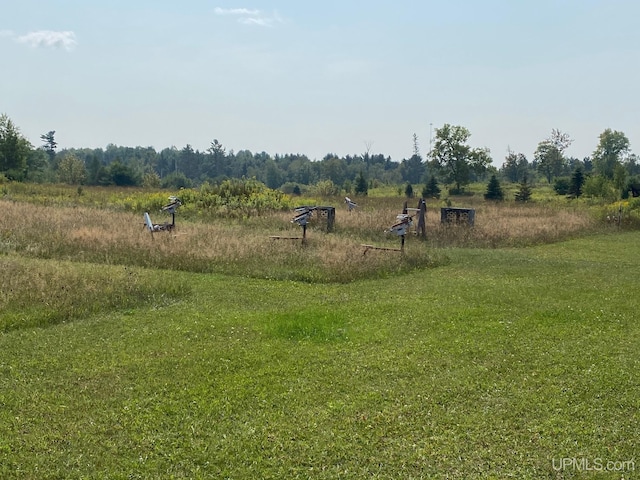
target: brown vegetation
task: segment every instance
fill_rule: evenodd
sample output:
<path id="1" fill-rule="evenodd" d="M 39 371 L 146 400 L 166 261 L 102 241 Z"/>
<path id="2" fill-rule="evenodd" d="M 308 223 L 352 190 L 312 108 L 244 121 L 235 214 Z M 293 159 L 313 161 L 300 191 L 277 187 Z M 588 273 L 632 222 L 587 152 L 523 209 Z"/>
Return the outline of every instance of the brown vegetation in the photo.
<path id="1" fill-rule="evenodd" d="M 301 236 L 301 227 L 291 223 L 292 212 L 277 212 L 245 220 L 197 219 L 182 219 L 178 213 L 176 231 L 150 234 L 144 225 L 142 215 L 99 208 L 79 206 L 49 206 L 2 200 L 0 206 L 4 214 L 0 218 L 0 251 L 14 251 L 28 256 L 99 263 L 150 266 L 171 269 L 314 281 L 346 281 L 371 276 L 390 274 L 442 263 L 446 257 L 438 248 L 451 246 L 482 247 L 519 246 L 560 240 L 596 229 L 597 223 L 585 210 L 572 210 L 547 204 L 513 205 L 481 202 L 475 205 L 476 219 L 474 227 L 440 224 L 440 204 L 428 204 L 426 242 L 409 236 L 404 256 L 390 252 L 378 252 L 364 256 L 362 243 L 398 248 L 399 238 L 385 232 L 401 211 L 403 200 L 399 198 L 363 198 L 356 210 L 349 213 L 339 198 L 316 203 L 337 206 L 335 229 L 328 235 L 323 218 L 315 218 L 309 226 L 306 245 L 294 240 L 272 240 L 270 236 Z M 155 222 L 169 221 L 159 212 L 151 215 Z"/>

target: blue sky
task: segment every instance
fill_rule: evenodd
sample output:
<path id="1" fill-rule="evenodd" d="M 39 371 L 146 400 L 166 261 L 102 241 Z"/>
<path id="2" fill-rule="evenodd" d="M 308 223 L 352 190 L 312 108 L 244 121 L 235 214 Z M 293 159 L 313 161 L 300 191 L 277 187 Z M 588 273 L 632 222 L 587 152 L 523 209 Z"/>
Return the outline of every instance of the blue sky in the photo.
<path id="1" fill-rule="evenodd" d="M 301 153 L 318 160 L 330 152 L 338 154 L 382 153 L 399 162 L 413 153 L 413 133 L 417 134 L 421 153 L 427 154 L 432 131 L 446 123 L 468 127 L 471 147 L 489 147 L 496 166 L 501 166 L 508 149 L 523 153 L 531 160 L 537 144 L 550 136 L 552 128 L 568 133 L 574 141 L 566 153 L 579 158 L 592 154 L 605 128 L 625 132 L 635 153 L 640 153 L 640 1 L 554 0 L 348 1 L 307 2 L 287 0 L 262 1 L 70 0 L 0 0 L 0 113 L 6 113 L 34 145 L 41 145 L 40 135 L 54 129 L 60 147 L 105 147 L 110 143 L 127 146 L 183 147 L 187 144 L 204 151 L 216 138 L 229 150 L 247 149 L 272 154 Z"/>

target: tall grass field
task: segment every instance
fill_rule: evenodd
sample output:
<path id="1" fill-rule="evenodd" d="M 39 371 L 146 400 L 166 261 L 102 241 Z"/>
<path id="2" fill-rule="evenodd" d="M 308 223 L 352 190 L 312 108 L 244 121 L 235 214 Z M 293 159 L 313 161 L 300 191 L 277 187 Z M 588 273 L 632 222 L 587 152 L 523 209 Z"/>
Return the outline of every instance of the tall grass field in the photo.
<path id="1" fill-rule="evenodd" d="M 399 240 L 384 233 L 403 204 L 400 198 L 365 198 L 351 214 L 330 198 L 337 206 L 336 231 L 326 234 L 321 218 L 309 227 L 307 244 L 269 238 L 300 234 L 288 211 L 231 219 L 177 213 L 176 231 L 151 234 L 143 228 L 141 212 L 78 201 L 19 197 L 8 192 L 0 205 L 0 479 L 339 479 L 481 479 L 639 478 L 640 402 L 639 257 L 640 234 L 629 225 L 608 223 L 588 209 L 539 202 L 524 206 L 477 203 L 475 228 L 440 226 L 437 205 L 428 201 L 427 240 L 409 236 L 404 252 L 362 250 L 362 243 L 394 247 Z"/>

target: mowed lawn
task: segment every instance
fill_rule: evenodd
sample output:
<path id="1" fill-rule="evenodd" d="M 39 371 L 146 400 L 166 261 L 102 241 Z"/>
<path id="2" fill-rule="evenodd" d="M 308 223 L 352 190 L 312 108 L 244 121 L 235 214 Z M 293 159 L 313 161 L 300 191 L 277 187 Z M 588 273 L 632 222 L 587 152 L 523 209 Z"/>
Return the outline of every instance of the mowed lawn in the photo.
<path id="1" fill-rule="evenodd" d="M 177 272 L 171 277 L 190 286 L 190 295 L 172 304 L 128 308 L 44 328 L 18 328 L 0 334 L 0 477 L 21 479 L 310 478 L 315 479 L 520 478 L 636 478 L 640 469 L 640 341 L 639 260 L 640 233 L 615 233 L 524 249 L 453 249 L 446 251 L 451 261 L 444 266 L 394 278 L 338 285 L 295 283 Z M 124 267 L 96 265 L 98 269 L 118 271 Z"/>

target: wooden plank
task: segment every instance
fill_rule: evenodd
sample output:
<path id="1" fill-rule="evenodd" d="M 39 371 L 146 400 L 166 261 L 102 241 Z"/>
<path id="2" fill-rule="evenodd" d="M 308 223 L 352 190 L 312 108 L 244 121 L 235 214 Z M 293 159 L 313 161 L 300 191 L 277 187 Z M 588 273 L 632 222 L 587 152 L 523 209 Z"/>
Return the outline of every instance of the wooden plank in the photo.
<path id="1" fill-rule="evenodd" d="M 391 251 L 395 251 L 402 252 L 403 250 L 399 248 L 383 247 L 374 246 L 374 245 L 361 244 L 361 246 L 365 248 L 363 255 L 364 253 L 365 255 L 368 250 L 374 250 Z"/>
<path id="2" fill-rule="evenodd" d="M 270 236 L 269 238 L 273 239 L 292 240 L 301 240 L 304 238 L 302 237 L 292 237 L 274 236 Z"/>

